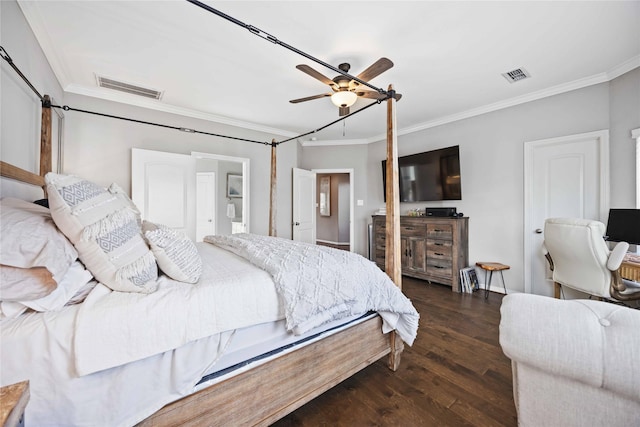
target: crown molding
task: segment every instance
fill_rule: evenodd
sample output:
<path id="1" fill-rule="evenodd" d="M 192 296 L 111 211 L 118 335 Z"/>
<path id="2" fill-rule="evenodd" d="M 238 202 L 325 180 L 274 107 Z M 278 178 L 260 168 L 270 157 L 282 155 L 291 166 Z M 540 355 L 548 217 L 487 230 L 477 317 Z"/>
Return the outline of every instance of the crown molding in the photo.
<path id="1" fill-rule="evenodd" d="M 159 101 L 107 90 L 98 87 L 90 88 L 84 86 L 71 84 L 66 86 L 64 90 L 69 93 L 77 94 L 139 107 L 173 114 L 187 117 L 199 119 L 265 133 L 291 138 L 299 134 L 287 130 L 279 129 L 214 114 L 172 105 Z"/>
<path id="2" fill-rule="evenodd" d="M 610 81 L 636 68 L 640 67 L 640 54 L 617 66 L 612 70 L 545 89 L 491 104 L 443 117 L 414 126 L 398 130 L 398 135 L 405 135 L 484 114 L 552 96 Z M 380 141 L 386 138 L 386 134 L 380 134 L 373 137 L 366 139 L 371 143 Z"/>

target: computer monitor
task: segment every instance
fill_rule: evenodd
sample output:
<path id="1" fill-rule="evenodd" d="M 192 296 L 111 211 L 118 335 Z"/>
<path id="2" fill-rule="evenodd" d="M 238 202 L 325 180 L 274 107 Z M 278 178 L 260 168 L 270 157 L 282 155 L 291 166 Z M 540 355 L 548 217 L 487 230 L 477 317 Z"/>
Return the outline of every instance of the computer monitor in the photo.
<path id="1" fill-rule="evenodd" d="M 640 209 L 610 209 L 607 225 L 606 234 L 608 241 L 623 241 L 629 243 L 629 244 L 640 245 Z"/>

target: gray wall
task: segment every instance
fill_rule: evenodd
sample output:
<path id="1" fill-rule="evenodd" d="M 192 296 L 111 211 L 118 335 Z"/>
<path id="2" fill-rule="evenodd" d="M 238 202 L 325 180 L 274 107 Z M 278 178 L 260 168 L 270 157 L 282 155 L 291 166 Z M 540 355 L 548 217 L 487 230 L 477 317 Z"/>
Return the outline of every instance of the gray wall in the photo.
<path id="1" fill-rule="evenodd" d="M 4 161 L 39 174 L 39 150 L 41 111 L 41 105 L 39 99 L 8 64 L 5 60 L 0 60 L 0 158 Z M 58 103 L 64 103 L 63 92 L 36 39 L 15 1 L 0 1 L 0 40 L 1 44 L 13 60 L 16 66 L 23 72 L 42 95 L 48 94 Z M 24 186 L 2 179 L 1 192 L 2 196 L 14 196 L 25 193 Z M 34 188 L 30 191 L 34 198 L 42 196 L 42 191 Z M 58 154 L 54 151 L 54 165 Z"/>
<path id="2" fill-rule="evenodd" d="M 637 87 L 640 83 L 640 70 L 635 70 L 612 81 L 447 124 L 399 137 L 399 156 L 454 145 L 460 145 L 462 185 L 462 200 L 453 202 L 436 202 L 401 205 L 401 213 L 417 208 L 452 206 L 469 217 L 469 264 L 479 261 L 496 261 L 511 265 L 511 270 L 505 276 L 508 288 L 524 292 L 524 203 L 523 142 L 606 129 L 610 129 L 611 169 L 611 193 L 612 207 L 635 207 L 635 167 L 633 163 L 635 149 L 630 137 L 631 129 L 640 127 L 640 98 Z M 372 212 L 383 203 L 382 182 L 380 161 L 385 157 L 385 145 L 381 142 L 370 145 L 368 171 L 369 178 L 367 208 Z M 624 162 L 617 163 L 625 156 Z"/>
<path id="3" fill-rule="evenodd" d="M 270 185 L 270 146 L 221 138 L 205 135 L 186 133 L 168 129 L 85 114 L 69 112 L 66 119 L 65 158 L 64 172 L 79 175 L 103 185 L 116 181 L 122 188 L 131 189 L 131 148 L 137 148 L 186 154 L 194 151 L 246 158 L 250 158 L 250 228 L 253 233 L 268 234 L 269 189 Z M 210 122 L 68 93 L 67 101 L 70 106 L 88 110 L 215 133 L 269 142 L 274 136 L 258 132 Z M 277 218 L 278 236 L 291 238 L 291 169 L 297 165 L 297 149 L 295 141 L 278 146 L 277 170 L 278 181 Z M 217 179 L 226 181 L 226 172 Z"/>
<path id="4" fill-rule="evenodd" d="M 610 208 L 636 208 L 635 196 L 636 190 L 634 177 L 636 176 L 635 147 L 636 141 L 631 137 L 630 130 L 640 127 L 640 67 L 611 81 L 609 85 L 610 89 L 610 139 L 611 189 Z"/>
<path id="5" fill-rule="evenodd" d="M 470 218 L 470 261 L 493 260 L 512 265 L 512 270 L 506 275 L 508 288 L 523 291 L 523 142 L 605 129 L 610 131 L 610 199 L 612 207 L 635 207 L 635 147 L 629 131 L 640 126 L 640 68 L 608 82 L 399 137 L 399 154 L 404 155 L 452 145 L 460 145 L 463 200 L 458 202 L 410 204 L 401 206 L 401 211 L 428 206 L 454 206 Z M 116 182 L 124 188 L 130 188 L 130 151 L 132 147 L 186 154 L 195 151 L 251 158 L 251 231 L 266 235 L 268 228 L 270 149 L 266 146 L 185 133 L 67 111 L 65 122 L 65 173 L 75 173 L 103 184 Z M 291 237 L 291 168 L 297 166 L 307 169 L 354 169 L 354 198 L 364 200 L 364 206 L 355 206 L 355 251 L 366 256 L 367 250 L 366 227 L 373 212 L 383 205 L 381 170 L 380 162 L 384 157 L 384 144 L 319 147 L 305 147 L 292 142 L 278 146 L 278 186 L 277 223 L 279 236 Z M 71 94 L 64 95 L 15 1 L 1 1 L 2 44 L 38 88 L 54 96 L 60 104 L 66 103 L 74 107 L 223 134 L 268 141 L 275 136 L 204 121 Z M 35 171 L 39 133 L 39 107 L 36 100 L 2 60 L 1 159 Z M 402 104 L 398 103 L 398 115 L 402 115 Z M 3 181 L 2 193 L 9 194 Z"/>

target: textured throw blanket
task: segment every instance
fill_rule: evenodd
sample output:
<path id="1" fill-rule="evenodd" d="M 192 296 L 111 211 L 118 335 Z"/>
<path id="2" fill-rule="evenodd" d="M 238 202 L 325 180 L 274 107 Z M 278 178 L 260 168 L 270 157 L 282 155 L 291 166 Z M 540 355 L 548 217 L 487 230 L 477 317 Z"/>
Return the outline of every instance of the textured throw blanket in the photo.
<path id="1" fill-rule="evenodd" d="M 297 334 L 303 333 L 328 321 L 371 311 L 377 311 L 382 318 L 384 333 L 395 329 L 404 342 L 411 346 L 416 337 L 419 315 L 409 300 L 388 277 L 372 262 L 357 254 L 346 251 L 273 237 L 269 237 L 250 234 L 235 234 L 231 236 L 206 236 L 204 241 L 226 249 L 242 257 L 271 274 L 285 306 L 287 328 Z"/>

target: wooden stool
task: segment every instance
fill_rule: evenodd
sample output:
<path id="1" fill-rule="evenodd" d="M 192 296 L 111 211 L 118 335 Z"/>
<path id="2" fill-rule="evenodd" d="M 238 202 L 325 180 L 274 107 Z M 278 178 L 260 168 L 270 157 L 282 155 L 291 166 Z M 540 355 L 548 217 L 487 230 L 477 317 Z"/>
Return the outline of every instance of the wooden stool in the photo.
<path id="1" fill-rule="evenodd" d="M 504 289 L 506 295 L 507 293 L 506 286 L 504 280 L 503 274 L 503 270 L 507 270 L 510 269 L 510 266 L 499 263 L 491 262 L 477 262 L 475 265 L 485 270 L 485 299 L 487 299 L 490 288 L 492 277 L 493 271 L 499 271 L 501 276 Z M 489 277 L 487 281 L 487 273 L 489 273 Z"/>

